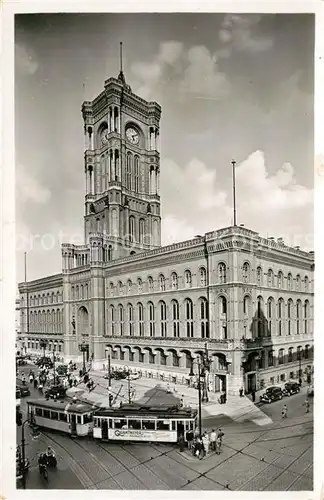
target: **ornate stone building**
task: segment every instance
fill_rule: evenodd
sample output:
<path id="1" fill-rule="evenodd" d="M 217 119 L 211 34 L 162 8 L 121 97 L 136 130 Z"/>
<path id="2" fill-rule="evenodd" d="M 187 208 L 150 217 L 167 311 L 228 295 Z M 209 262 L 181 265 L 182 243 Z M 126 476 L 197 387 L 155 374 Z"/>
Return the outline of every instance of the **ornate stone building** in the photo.
<path id="1" fill-rule="evenodd" d="M 62 274 L 19 285 L 21 305 L 21 339 L 29 352 L 40 352 L 38 339 L 45 339 L 51 349 L 56 345 L 66 360 L 81 360 L 80 343 L 87 345 L 87 358 L 92 358 L 94 367 L 102 368 L 110 353 L 113 364 L 139 368 L 152 373 L 167 374 L 183 377 L 188 375 L 192 359 L 207 349 L 210 360 L 210 377 L 214 390 L 226 389 L 228 393 L 237 394 L 242 385 L 248 390 L 294 378 L 310 376 L 312 371 L 313 333 L 314 253 L 286 246 L 282 240 L 266 239 L 246 228 L 236 226 L 220 229 L 181 243 L 161 247 L 161 229 L 159 185 L 160 161 L 158 141 L 161 109 L 157 103 L 145 101 L 132 93 L 121 71 L 117 79 L 111 78 L 106 81 L 104 90 L 93 102 L 85 102 L 82 107 L 85 137 L 85 166 L 86 186 L 84 223 L 85 245 L 62 244 Z"/>

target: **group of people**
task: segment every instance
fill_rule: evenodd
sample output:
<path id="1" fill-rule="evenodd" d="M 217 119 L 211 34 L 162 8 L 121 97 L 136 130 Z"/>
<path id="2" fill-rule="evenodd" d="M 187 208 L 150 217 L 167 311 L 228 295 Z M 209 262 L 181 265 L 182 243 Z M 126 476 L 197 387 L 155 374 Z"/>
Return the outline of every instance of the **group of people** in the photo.
<path id="1" fill-rule="evenodd" d="M 220 427 L 216 432 L 213 428 L 209 434 L 206 430 L 200 437 L 198 427 L 195 431 L 189 430 L 186 434 L 186 440 L 188 444 L 188 448 L 194 456 L 201 460 L 211 452 L 215 452 L 216 454 L 220 454 L 221 450 L 224 433 Z M 180 444 L 180 451 L 183 451 L 183 444 L 184 442 L 183 435 L 181 435 L 179 440 Z"/>
<path id="2" fill-rule="evenodd" d="M 288 414 L 288 408 L 286 404 L 282 407 L 281 414 L 282 418 L 287 418 Z M 306 397 L 306 399 L 302 406 L 305 406 L 306 412 L 307 413 L 309 413 L 310 409 L 310 403 L 308 397 Z"/>

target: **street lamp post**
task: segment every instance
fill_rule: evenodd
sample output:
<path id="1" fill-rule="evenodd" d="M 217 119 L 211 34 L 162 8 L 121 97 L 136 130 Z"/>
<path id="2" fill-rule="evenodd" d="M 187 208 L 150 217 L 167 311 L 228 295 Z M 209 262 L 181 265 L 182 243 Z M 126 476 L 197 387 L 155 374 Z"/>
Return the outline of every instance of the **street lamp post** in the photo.
<path id="1" fill-rule="evenodd" d="M 20 472 L 22 477 L 23 487 L 23 489 L 26 489 L 26 466 L 25 445 L 25 427 L 26 423 L 29 423 L 34 424 L 33 414 L 32 416 L 31 414 L 31 419 L 27 418 L 21 425 L 22 429 L 21 440 L 21 445 L 20 443 L 21 451 Z M 34 438 L 39 437 L 39 432 L 38 435 L 35 433 L 36 429 L 34 426 Z"/>
<path id="2" fill-rule="evenodd" d="M 202 358 L 202 365 L 204 376 L 203 390 L 202 397 L 202 402 L 205 403 L 209 401 L 208 395 L 207 384 L 207 373 L 209 372 L 211 363 L 211 359 L 209 359 L 208 352 L 207 343 L 205 343 L 205 351 Z"/>
<path id="3" fill-rule="evenodd" d="M 299 366 L 299 384 L 301 387 L 302 383 L 302 372 L 301 363 L 303 350 L 301 349 L 298 354 Z"/>
<path id="4" fill-rule="evenodd" d="M 86 372 L 85 358 L 85 354 L 87 350 L 87 346 L 83 341 L 82 344 L 79 344 L 79 349 L 82 353 L 83 357 L 83 374 L 87 373 Z"/>
<path id="5" fill-rule="evenodd" d="M 198 406 L 199 434 L 200 439 L 202 435 L 202 418 L 201 414 L 202 410 L 202 403 L 201 384 L 201 380 L 205 375 L 204 370 L 201 365 L 201 363 L 199 357 L 196 361 L 192 360 L 191 367 L 189 375 L 189 377 L 194 377 L 195 375 L 193 370 L 193 366 L 195 362 L 196 363 L 198 368 Z"/>
<path id="6" fill-rule="evenodd" d="M 56 347 L 53 343 L 53 373 L 54 381 L 53 379 L 54 386 L 56 385 L 56 381 L 55 366 L 55 357 Z"/>

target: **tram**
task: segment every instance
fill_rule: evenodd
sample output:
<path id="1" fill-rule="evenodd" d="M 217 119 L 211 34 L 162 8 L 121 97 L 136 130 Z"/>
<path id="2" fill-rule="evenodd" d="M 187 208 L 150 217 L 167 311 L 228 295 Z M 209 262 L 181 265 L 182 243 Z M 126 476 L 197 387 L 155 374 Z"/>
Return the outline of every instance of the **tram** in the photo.
<path id="1" fill-rule="evenodd" d="M 92 433 L 93 425 L 93 417 L 94 409 L 92 405 L 84 402 L 80 402 L 67 399 L 59 401 L 42 399 L 27 400 L 28 414 L 28 420 L 41 428 L 51 429 L 75 436 L 85 436 Z"/>
<path id="2" fill-rule="evenodd" d="M 194 430 L 197 426 L 197 411 L 190 408 L 182 408 L 180 409 L 176 406 L 155 407 L 143 406 L 137 406 L 133 404 L 127 404 L 118 409 L 113 408 L 107 409 L 99 409 L 94 412 L 93 419 L 93 437 L 99 439 L 110 441 L 131 441 L 176 443 L 182 433 L 185 438 L 187 430 Z"/>

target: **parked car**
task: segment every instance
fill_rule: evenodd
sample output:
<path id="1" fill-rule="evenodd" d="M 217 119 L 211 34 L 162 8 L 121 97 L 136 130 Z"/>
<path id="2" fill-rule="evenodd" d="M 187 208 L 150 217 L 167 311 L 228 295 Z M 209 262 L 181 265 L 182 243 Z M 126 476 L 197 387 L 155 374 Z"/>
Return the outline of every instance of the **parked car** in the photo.
<path id="1" fill-rule="evenodd" d="M 55 395 L 58 398 L 64 398 L 66 394 L 66 391 L 67 389 L 61 385 L 54 385 L 50 387 L 45 389 L 44 394 L 45 398 L 54 398 Z"/>
<path id="2" fill-rule="evenodd" d="M 260 402 L 268 403 L 269 404 L 275 401 L 280 400 L 283 398 L 283 392 L 281 388 L 277 386 L 271 386 L 266 389 L 265 393 L 261 394 L 259 398 Z"/>
<path id="3" fill-rule="evenodd" d="M 16 390 L 19 390 L 20 392 L 21 397 L 25 397 L 30 395 L 31 394 L 29 389 L 28 386 L 20 385 L 22 386 L 17 386 Z"/>
<path id="4" fill-rule="evenodd" d="M 43 358 L 39 358 L 36 363 L 38 367 L 39 366 L 45 366 L 49 368 L 49 369 L 53 368 L 53 361 L 48 357 L 41 357 Z"/>
<path id="5" fill-rule="evenodd" d="M 284 384 L 283 393 L 286 396 L 290 396 L 294 394 L 296 394 L 300 392 L 300 387 L 298 383 L 296 382 L 288 382 Z"/>

